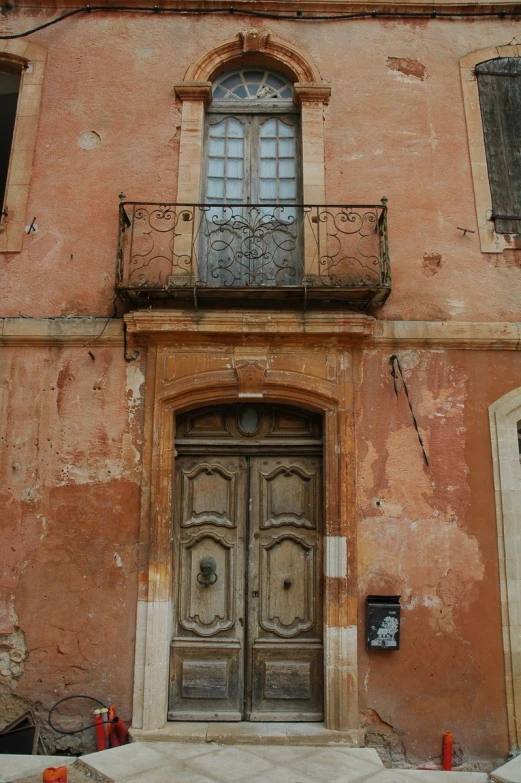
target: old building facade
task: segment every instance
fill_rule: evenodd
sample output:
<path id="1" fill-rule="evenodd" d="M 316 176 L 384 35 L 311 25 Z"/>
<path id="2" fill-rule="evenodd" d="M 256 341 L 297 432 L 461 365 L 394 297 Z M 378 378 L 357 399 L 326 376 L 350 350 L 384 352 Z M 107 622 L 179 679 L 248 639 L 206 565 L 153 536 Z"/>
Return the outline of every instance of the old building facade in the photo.
<path id="1" fill-rule="evenodd" d="M 517 109 L 521 103 L 521 32 L 514 5 L 460 3 L 402 4 L 244 2 L 231 12 L 198 3 L 85 8 L 42 1 L 37 9 L 22 2 L 0 13 L 0 99 L 5 110 L 3 204 L 0 246 L 2 291 L 1 378 L 3 548 L 0 593 L 0 703 L 3 724 L 29 704 L 43 711 L 62 697 L 82 692 L 116 704 L 136 729 L 157 730 L 177 721 L 323 722 L 357 744 L 379 744 L 389 761 L 420 763 L 439 756 L 443 731 L 454 732 L 459 760 L 487 764 L 518 748 L 521 703 L 519 525 L 521 511 L 518 424 L 521 420 L 519 186 Z M 368 597 L 400 605 L 399 647 L 393 624 L 381 627 L 376 648 L 365 639 Z M 78 746 L 55 737 L 56 747 Z"/>

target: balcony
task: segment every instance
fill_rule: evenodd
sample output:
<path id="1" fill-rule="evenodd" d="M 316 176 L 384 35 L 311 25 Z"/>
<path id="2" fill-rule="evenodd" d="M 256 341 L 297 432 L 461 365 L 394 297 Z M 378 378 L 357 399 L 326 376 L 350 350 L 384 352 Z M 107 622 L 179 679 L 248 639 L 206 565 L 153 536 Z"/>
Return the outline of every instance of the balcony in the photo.
<path id="1" fill-rule="evenodd" d="M 381 305 L 389 295 L 391 286 L 387 232 L 387 199 L 376 205 L 291 205 L 209 204 L 203 205 L 124 202 L 120 204 L 118 256 L 115 289 L 118 295 L 136 305 L 147 306 L 154 303 L 165 306 L 188 300 L 198 305 L 204 301 L 251 302 L 298 301 L 340 304 L 360 310 Z"/>

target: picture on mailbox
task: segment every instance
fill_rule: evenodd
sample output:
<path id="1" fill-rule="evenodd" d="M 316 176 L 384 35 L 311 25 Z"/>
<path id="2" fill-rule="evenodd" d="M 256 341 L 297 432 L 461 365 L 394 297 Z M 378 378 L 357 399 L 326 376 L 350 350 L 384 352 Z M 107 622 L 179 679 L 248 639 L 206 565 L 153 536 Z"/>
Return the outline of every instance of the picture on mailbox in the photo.
<path id="1" fill-rule="evenodd" d="M 400 623 L 400 609 L 399 596 L 368 596 L 366 600 L 366 649 L 381 650 L 399 650 Z"/>

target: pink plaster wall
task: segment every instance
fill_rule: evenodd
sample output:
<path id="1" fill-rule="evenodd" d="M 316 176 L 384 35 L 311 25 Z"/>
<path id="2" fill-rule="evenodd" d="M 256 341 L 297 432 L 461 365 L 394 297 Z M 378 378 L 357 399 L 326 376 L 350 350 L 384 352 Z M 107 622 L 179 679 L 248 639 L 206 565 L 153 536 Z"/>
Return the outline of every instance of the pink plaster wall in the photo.
<path id="1" fill-rule="evenodd" d="M 139 505 L 141 411 L 138 396 L 142 378 L 138 367 L 126 368 L 121 349 L 89 347 L 80 348 L 3 349 L 0 355 L 2 429 L 0 475 L 3 538 L 0 559 L 0 722 L 15 716 L 19 699 L 48 708 L 61 697 L 83 692 L 105 701 L 115 700 L 125 721 L 131 714 L 137 577 L 136 548 Z M 75 742 L 65 739 L 61 747 L 75 747 Z"/>
<path id="2" fill-rule="evenodd" d="M 516 292 L 519 254 L 481 254 L 477 234 L 463 236 L 456 226 L 477 229 L 459 67 L 460 58 L 475 50 L 512 41 L 518 26 L 509 20 L 388 22 L 367 20 L 329 23 L 255 22 L 256 26 L 297 44 L 314 58 L 324 80 L 332 86 L 331 102 L 325 113 L 328 203 L 377 203 L 383 194 L 389 198 L 393 296 L 379 313 L 380 318 L 484 320 L 519 320 L 521 304 Z M 26 238 L 23 254 L 6 254 L 1 261 L 0 283 L 5 294 L 3 314 L 110 313 L 115 262 L 118 194 L 123 191 L 129 200 L 174 200 L 176 193 L 180 114 L 172 90 L 202 53 L 251 25 L 249 19 L 201 17 L 113 14 L 78 16 L 34 35 L 34 40 L 49 49 L 28 216 L 37 218 L 39 233 Z M 23 29 L 46 20 L 49 13 L 32 14 L 27 11 L 9 15 L 9 27 Z M 96 132 L 101 144 L 93 149 L 80 149 L 78 139 L 84 132 Z"/>
<path id="3" fill-rule="evenodd" d="M 395 398 L 387 351 L 367 352 L 362 361 L 359 406 L 357 418 L 359 531 L 358 552 L 360 592 L 361 711 L 370 730 L 388 738 L 384 744 L 397 756 L 404 750 L 410 760 L 440 757 L 442 732 L 452 730 L 463 755 L 472 758 L 500 758 L 508 749 L 506 725 L 495 515 L 487 406 L 521 383 L 521 361 L 514 354 L 453 351 L 402 351 L 400 357 L 431 467 L 425 466 L 404 393 Z M 367 652 L 364 647 L 365 596 L 372 594 L 400 595 L 402 604 L 402 643 L 400 653 Z"/>

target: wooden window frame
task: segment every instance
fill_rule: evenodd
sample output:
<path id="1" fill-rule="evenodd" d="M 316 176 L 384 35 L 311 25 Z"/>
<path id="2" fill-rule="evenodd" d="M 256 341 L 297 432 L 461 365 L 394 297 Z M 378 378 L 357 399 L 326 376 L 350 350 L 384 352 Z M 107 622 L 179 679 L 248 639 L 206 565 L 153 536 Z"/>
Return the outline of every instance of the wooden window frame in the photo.
<path id="1" fill-rule="evenodd" d="M 7 207 L 7 215 L 2 217 L 0 224 L 0 252 L 21 252 L 27 219 L 27 207 L 37 133 L 43 84 L 44 69 L 48 51 L 42 46 L 22 40 L 13 41 L 0 41 L 0 63 L 5 64 L 10 68 L 20 68 L 22 72 L 8 172 L 2 211 Z"/>
<path id="2" fill-rule="evenodd" d="M 208 173 L 209 151 L 209 127 L 219 116 L 222 120 L 227 117 L 236 119 L 247 117 L 277 118 L 283 120 L 292 120 L 295 130 L 296 155 L 295 159 L 296 171 L 296 182 L 297 196 L 294 203 L 302 203 L 302 145 L 299 113 L 297 107 L 285 105 L 274 111 L 267 109 L 258 102 L 249 105 L 250 111 L 232 111 L 229 104 L 216 101 L 216 105 L 206 112 L 205 135 L 203 146 L 202 195 L 201 201 L 205 201 Z M 245 130 L 245 144 L 249 154 L 253 138 L 251 129 Z M 259 173 L 248 169 L 248 177 L 243 181 L 251 188 L 251 179 Z M 248 204 L 251 198 L 244 196 L 243 202 Z M 260 136 L 255 142 L 258 144 Z M 256 201 L 260 204 L 260 198 Z"/>
<path id="3" fill-rule="evenodd" d="M 504 45 L 506 46 L 490 47 L 473 52 L 465 56 L 460 62 L 460 71 L 469 144 L 469 149 L 481 251 L 485 253 L 500 253 L 506 249 L 520 248 L 519 234 L 501 234 L 496 232 L 493 216 L 492 198 L 486 154 L 484 132 L 479 97 L 478 82 L 474 71 L 477 65 L 490 60 L 511 57 L 521 57 L 521 45 Z"/>

